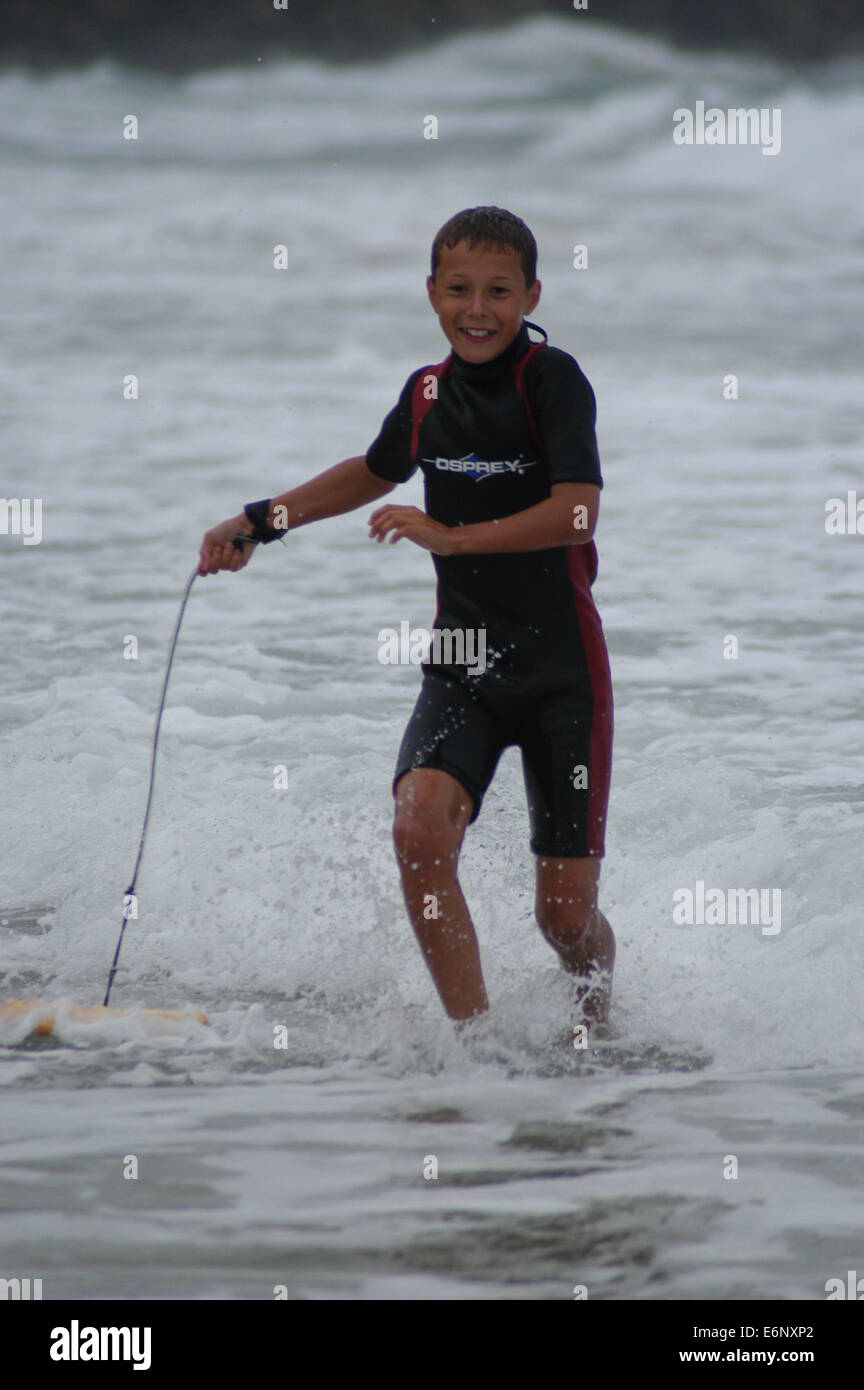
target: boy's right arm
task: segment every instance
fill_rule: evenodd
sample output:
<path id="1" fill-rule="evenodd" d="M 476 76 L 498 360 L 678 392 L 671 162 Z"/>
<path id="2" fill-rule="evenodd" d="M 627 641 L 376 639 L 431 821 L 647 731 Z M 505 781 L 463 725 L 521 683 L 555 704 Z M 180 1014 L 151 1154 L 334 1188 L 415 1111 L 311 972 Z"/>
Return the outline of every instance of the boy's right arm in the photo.
<path id="1" fill-rule="evenodd" d="M 350 458 L 321 473 L 298 487 L 271 499 L 267 518 L 268 524 L 291 530 L 317 520 L 351 511 L 392 491 L 396 484 L 378 477 L 367 468 L 364 455 Z M 252 535 L 254 529 L 244 512 L 207 531 L 200 548 L 199 575 L 207 575 L 223 570 L 236 571 L 247 564 L 255 547 L 250 544 L 235 549 L 233 538 L 239 535 Z"/>

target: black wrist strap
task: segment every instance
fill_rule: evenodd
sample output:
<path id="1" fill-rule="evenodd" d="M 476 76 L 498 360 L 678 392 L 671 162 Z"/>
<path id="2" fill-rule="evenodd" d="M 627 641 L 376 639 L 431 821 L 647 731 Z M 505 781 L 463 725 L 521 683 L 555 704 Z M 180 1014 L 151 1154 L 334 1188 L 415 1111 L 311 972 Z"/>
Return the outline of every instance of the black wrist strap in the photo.
<path id="1" fill-rule="evenodd" d="M 253 538 L 258 542 L 266 544 L 283 537 L 283 530 L 268 525 L 267 518 L 271 503 L 271 499 L 265 499 L 244 505 L 244 514 L 253 526 Z"/>

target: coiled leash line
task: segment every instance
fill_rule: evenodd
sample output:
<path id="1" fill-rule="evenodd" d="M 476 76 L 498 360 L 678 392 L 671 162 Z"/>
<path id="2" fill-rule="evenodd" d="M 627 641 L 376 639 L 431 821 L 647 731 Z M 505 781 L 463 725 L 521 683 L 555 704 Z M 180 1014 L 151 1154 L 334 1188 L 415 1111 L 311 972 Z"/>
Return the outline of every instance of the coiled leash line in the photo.
<path id="1" fill-rule="evenodd" d="M 196 567 L 187 582 L 173 633 L 154 730 L 148 792 L 142 830 L 132 878 L 124 893 L 124 911 L 122 924 L 108 979 L 103 1005 L 107 1006 L 116 973 L 131 901 L 134 894 L 143 853 L 153 796 L 157 750 L 162 716 L 164 709 L 168 685 L 181 625 L 193 583 L 198 572 Z M 234 548 L 238 549 L 244 544 L 257 545 L 258 541 L 249 536 L 238 536 L 233 539 Z"/>

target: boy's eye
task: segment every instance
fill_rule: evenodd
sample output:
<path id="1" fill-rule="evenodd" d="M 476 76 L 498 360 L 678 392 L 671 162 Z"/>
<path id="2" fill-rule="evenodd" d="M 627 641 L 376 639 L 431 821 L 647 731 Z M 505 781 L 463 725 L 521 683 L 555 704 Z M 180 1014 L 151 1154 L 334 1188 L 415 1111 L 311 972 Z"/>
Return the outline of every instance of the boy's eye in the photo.
<path id="1" fill-rule="evenodd" d="M 491 293 L 499 296 L 509 294 L 508 286 L 491 286 Z M 462 293 L 467 287 L 461 284 L 447 286 L 448 291 L 452 293 Z"/>

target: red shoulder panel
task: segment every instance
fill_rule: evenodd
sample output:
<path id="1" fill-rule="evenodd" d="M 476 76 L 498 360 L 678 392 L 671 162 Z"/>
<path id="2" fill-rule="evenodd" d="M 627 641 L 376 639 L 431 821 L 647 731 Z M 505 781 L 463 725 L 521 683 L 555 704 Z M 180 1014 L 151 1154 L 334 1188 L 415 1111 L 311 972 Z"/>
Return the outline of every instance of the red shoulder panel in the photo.
<path id="1" fill-rule="evenodd" d="M 540 443 L 539 435 L 534 417 L 528 398 L 524 380 L 524 373 L 529 361 L 542 349 L 546 346 L 546 342 L 532 344 L 514 366 L 514 382 L 524 405 L 529 426 L 536 442 Z"/>
<path id="2" fill-rule="evenodd" d="M 415 461 L 418 447 L 420 426 L 437 398 L 437 385 L 434 393 L 429 390 L 429 378 L 434 377 L 436 381 L 450 369 L 452 359 L 448 356 L 443 362 L 422 369 L 415 383 L 412 398 L 412 428 L 410 448 L 411 459 Z"/>

